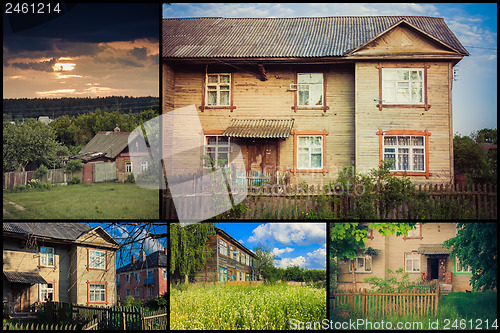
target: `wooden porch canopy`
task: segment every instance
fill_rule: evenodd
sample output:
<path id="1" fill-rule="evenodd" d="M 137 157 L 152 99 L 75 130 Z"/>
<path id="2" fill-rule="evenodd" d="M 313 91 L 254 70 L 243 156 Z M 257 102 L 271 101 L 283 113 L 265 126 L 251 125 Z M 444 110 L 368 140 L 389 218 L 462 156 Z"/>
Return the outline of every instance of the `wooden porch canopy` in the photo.
<path id="1" fill-rule="evenodd" d="M 248 138 L 265 138 L 284 139 L 288 138 L 291 133 L 293 127 L 294 119 L 233 119 L 222 135 L 229 137 Z"/>
<path id="2" fill-rule="evenodd" d="M 47 281 L 38 273 L 34 272 L 25 272 L 9 271 L 5 271 L 3 272 L 9 282 L 14 283 L 36 284 L 42 283 L 47 285 Z"/>
<path id="3" fill-rule="evenodd" d="M 421 254 L 430 255 L 448 255 L 450 254 L 452 250 L 450 249 L 444 248 L 442 244 L 423 244 L 417 249 L 417 253 Z"/>

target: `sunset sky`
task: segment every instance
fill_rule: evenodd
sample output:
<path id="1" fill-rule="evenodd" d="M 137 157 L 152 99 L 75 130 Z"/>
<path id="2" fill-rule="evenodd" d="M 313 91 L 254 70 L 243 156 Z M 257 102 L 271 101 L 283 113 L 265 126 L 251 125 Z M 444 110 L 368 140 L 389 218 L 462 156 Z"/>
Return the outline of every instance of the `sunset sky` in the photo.
<path id="1" fill-rule="evenodd" d="M 466 57 L 455 66 L 458 74 L 453 87 L 453 131 L 462 135 L 468 135 L 472 132 L 483 128 L 497 128 L 497 3 L 492 3 L 173 3 L 169 5 L 163 5 L 163 18 L 212 17 L 238 18 L 307 17 L 342 16 L 371 16 L 404 15 L 441 17 L 469 52 L 470 56 Z"/>
<path id="2" fill-rule="evenodd" d="M 37 16 L 4 14 L 3 31 L 3 98 L 50 98 L 73 97 L 138 96 L 159 96 L 159 44 L 160 10 L 159 4 L 132 4 L 124 3 L 106 4 L 97 3 L 93 4 L 61 4 L 60 9 L 65 12 L 47 21 L 48 15 Z M 29 26 L 30 20 L 37 22 Z"/>

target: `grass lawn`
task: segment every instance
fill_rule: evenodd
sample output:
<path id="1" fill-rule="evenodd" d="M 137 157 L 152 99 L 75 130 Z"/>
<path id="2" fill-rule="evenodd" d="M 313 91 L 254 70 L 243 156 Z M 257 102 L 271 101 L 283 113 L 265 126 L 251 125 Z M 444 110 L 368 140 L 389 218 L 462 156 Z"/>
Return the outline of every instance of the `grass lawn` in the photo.
<path id="1" fill-rule="evenodd" d="M 337 323 L 346 322 L 350 320 L 355 322 L 359 320 L 360 325 L 345 325 L 346 329 L 370 330 L 373 329 L 394 329 L 417 330 L 468 330 L 481 329 L 496 330 L 498 324 L 497 319 L 497 292 L 481 292 L 465 293 L 462 292 L 458 293 L 451 293 L 441 298 L 438 308 L 437 314 L 424 317 L 400 316 L 396 315 L 379 318 L 362 318 L 354 314 L 350 314 L 349 318 L 339 318 L 333 310 L 331 316 L 332 321 Z M 383 326 L 380 326 L 383 321 Z"/>
<path id="2" fill-rule="evenodd" d="M 144 189 L 134 184 L 122 183 L 96 183 L 94 184 L 84 184 L 61 186 L 55 186 L 51 190 L 39 191 L 35 190 L 19 192 L 3 191 L 3 219 L 10 219 L 159 219 L 159 194 L 157 190 Z"/>
<path id="3" fill-rule="evenodd" d="M 288 329 L 300 328 L 307 322 L 320 323 L 326 318 L 326 289 L 306 286 L 271 285 L 249 286 L 242 286 L 218 284 L 212 286 L 198 287 L 190 287 L 183 291 L 171 287 L 170 302 L 170 329 L 238 330 L 243 329 L 261 330 Z"/>

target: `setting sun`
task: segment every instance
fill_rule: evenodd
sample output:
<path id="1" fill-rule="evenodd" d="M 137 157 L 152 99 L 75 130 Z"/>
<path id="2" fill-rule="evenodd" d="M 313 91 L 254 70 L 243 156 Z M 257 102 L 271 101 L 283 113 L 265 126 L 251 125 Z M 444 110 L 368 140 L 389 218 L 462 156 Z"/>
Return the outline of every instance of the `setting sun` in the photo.
<path id="1" fill-rule="evenodd" d="M 71 63 L 55 63 L 53 67 L 54 71 L 69 71 L 74 69 L 76 65 L 77 64 Z"/>

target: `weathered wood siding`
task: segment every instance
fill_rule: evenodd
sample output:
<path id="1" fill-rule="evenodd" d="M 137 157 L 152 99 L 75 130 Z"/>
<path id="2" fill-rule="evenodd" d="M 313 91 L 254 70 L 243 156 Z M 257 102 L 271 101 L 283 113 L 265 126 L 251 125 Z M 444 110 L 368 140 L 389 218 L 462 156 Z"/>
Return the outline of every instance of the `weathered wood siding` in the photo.
<path id="1" fill-rule="evenodd" d="M 206 109 L 201 113 L 204 78 L 206 68 L 201 66 L 176 66 L 174 72 L 169 65 L 164 65 L 164 82 L 175 82 L 173 94 L 166 89 L 167 101 L 174 101 L 175 110 L 188 105 L 195 105 L 204 132 L 224 131 L 233 118 L 295 119 L 294 128 L 299 131 L 327 131 L 326 142 L 326 167 L 328 171 L 325 176 L 321 173 L 299 173 L 291 180 L 298 183 L 305 181 L 319 183 L 331 180 L 342 167 L 354 163 L 354 64 L 339 64 L 337 65 L 320 65 L 300 66 L 282 65 L 266 66 L 268 80 L 262 81 L 256 67 L 246 67 L 242 65 L 237 67 L 214 68 L 208 67 L 208 72 L 233 73 L 233 112 L 228 109 Z M 326 104 L 329 108 L 326 112 L 317 109 L 313 110 L 299 109 L 295 112 L 292 108 L 294 104 L 295 92 L 289 89 L 295 81 L 296 72 L 322 72 L 326 81 Z M 277 140 L 279 144 L 278 170 L 293 170 L 293 135 L 285 140 Z M 246 154 L 246 145 L 241 145 L 242 152 Z M 164 112 L 169 110 L 164 104 Z"/>
<path id="2" fill-rule="evenodd" d="M 413 66 L 423 68 L 424 65 L 428 65 L 427 74 L 427 85 L 428 103 L 432 106 L 426 111 L 421 107 L 385 107 L 381 110 L 377 107 L 379 94 L 379 71 L 377 66 L 380 62 L 358 62 L 355 69 L 356 101 L 355 123 L 356 133 L 355 137 L 356 167 L 359 171 L 364 172 L 378 165 L 380 156 L 379 137 L 376 133 L 380 130 L 412 130 L 423 131 L 427 130 L 431 133 L 429 137 L 429 171 L 432 175 L 427 180 L 425 176 L 409 176 L 415 184 L 426 183 L 441 184 L 452 183 L 453 177 L 452 140 L 453 136 L 451 106 L 451 89 L 452 67 L 450 62 L 390 62 L 384 61 L 379 64 L 393 66 Z"/>

